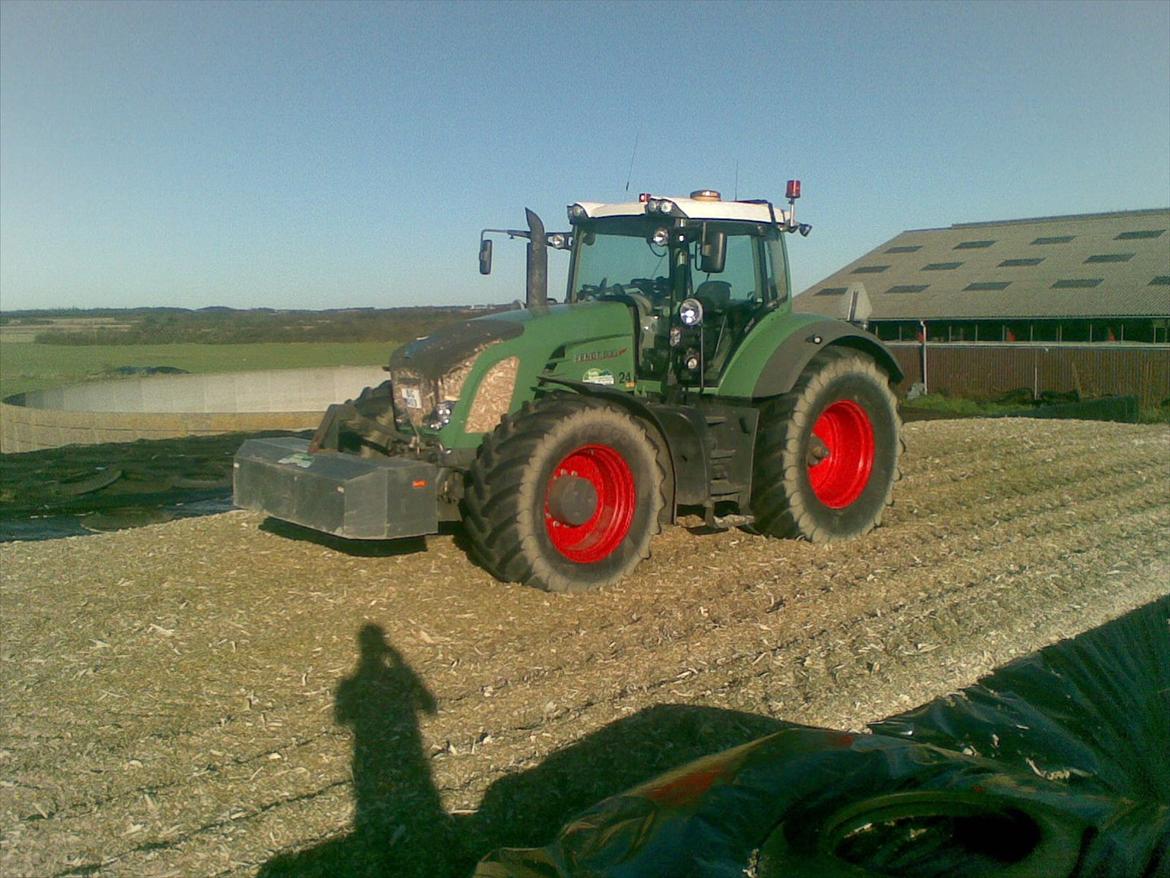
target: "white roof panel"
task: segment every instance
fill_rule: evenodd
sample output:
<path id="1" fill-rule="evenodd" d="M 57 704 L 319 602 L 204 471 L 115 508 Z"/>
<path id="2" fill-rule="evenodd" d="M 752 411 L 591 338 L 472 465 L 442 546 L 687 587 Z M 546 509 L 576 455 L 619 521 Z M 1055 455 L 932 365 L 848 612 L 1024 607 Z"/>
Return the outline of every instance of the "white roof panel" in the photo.
<path id="1" fill-rule="evenodd" d="M 774 214 L 776 222 L 783 224 L 788 220 L 788 213 L 779 207 L 772 207 L 767 203 L 754 203 L 735 201 L 717 201 L 693 199 L 688 197 L 660 196 L 650 196 L 655 200 L 669 199 L 687 217 L 693 219 L 742 221 L 772 223 Z M 589 218 L 647 215 L 646 204 L 639 201 L 618 203 L 577 202 Z"/>

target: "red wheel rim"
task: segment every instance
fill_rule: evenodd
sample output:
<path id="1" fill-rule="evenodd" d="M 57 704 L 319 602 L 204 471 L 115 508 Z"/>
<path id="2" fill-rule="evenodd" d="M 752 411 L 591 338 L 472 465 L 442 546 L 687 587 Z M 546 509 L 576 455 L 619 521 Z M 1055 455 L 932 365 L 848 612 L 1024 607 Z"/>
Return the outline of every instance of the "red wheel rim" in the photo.
<path id="1" fill-rule="evenodd" d="M 576 563 L 594 563 L 609 557 L 627 536 L 631 526 L 636 505 L 636 488 L 632 471 L 620 453 L 607 446 L 594 444 L 580 447 L 570 453 L 555 466 L 545 491 L 544 512 L 546 530 L 552 543 L 565 558 Z M 562 477 L 577 477 L 590 481 L 597 496 L 596 508 L 588 521 L 576 526 L 556 518 L 550 509 L 549 494 L 555 481 Z"/>
<path id="2" fill-rule="evenodd" d="M 844 509 L 859 498 L 869 481 L 875 457 L 874 431 L 869 417 L 861 406 L 851 400 L 840 400 L 827 407 L 813 425 L 813 435 L 822 442 L 827 455 L 817 462 L 809 461 L 809 479 L 814 493 L 820 502 L 833 509 Z"/>

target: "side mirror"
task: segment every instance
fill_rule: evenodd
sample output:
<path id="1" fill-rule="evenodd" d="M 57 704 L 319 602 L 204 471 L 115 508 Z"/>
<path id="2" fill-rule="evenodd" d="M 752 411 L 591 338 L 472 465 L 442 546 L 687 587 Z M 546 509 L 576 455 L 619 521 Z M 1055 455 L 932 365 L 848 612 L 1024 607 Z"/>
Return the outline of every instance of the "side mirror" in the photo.
<path id="1" fill-rule="evenodd" d="M 488 275 L 491 273 L 492 259 L 492 240 L 484 238 L 481 241 L 479 252 L 479 270 L 482 275 Z"/>
<path id="2" fill-rule="evenodd" d="M 719 273 L 724 270 L 726 253 L 727 237 L 726 232 L 714 230 L 705 227 L 700 246 L 700 271 L 704 273 Z"/>

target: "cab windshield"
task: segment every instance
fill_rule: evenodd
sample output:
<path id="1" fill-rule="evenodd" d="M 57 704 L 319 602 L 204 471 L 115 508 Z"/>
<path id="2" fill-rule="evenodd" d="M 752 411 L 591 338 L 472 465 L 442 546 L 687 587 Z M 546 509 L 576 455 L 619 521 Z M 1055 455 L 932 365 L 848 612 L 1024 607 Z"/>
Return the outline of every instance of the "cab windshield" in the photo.
<path id="1" fill-rule="evenodd" d="M 670 266 L 669 249 L 666 245 L 658 246 L 649 241 L 656 227 L 643 221 L 626 223 L 607 223 L 604 232 L 588 227 L 578 230 L 580 241 L 576 251 L 569 301 L 579 301 L 608 293 L 637 292 L 656 297 L 669 297 Z"/>
<path id="2" fill-rule="evenodd" d="M 699 249 L 702 227 L 697 223 L 683 231 L 684 242 L 678 239 L 679 228 L 643 218 L 624 218 L 579 225 L 568 298 L 575 303 L 605 295 L 642 293 L 658 305 L 670 299 L 673 291 L 676 300 L 694 294 L 711 296 L 717 308 L 739 303 L 747 308 L 784 298 L 784 291 L 776 288 L 785 275 L 766 239 L 758 235 L 755 227 L 742 224 L 707 222 L 703 226 L 726 233 L 726 257 L 723 270 L 716 275 L 700 271 Z M 653 243 L 657 232 L 659 241 L 669 233 L 674 241 L 670 245 Z"/>

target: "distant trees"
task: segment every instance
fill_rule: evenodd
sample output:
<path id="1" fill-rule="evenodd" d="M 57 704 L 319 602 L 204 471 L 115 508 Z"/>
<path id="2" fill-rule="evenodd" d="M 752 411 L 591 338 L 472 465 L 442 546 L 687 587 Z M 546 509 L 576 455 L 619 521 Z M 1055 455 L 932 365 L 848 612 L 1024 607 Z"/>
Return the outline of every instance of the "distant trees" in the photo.
<path id="1" fill-rule="evenodd" d="M 74 319 L 81 317 L 116 317 L 121 325 L 117 327 L 94 326 L 83 329 L 47 329 L 34 337 L 37 343 L 65 345 L 110 345 L 179 343 L 234 344 L 253 343 L 402 341 L 425 335 L 456 320 L 506 310 L 510 306 L 494 306 L 490 308 L 442 307 L 379 309 L 366 308 L 319 311 L 274 311 L 270 309 L 239 310 L 216 306 L 193 311 L 182 309 L 144 309 L 79 311 L 71 309 L 59 316 Z M 23 316 L 16 312 L 5 315 L 7 319 L 52 323 L 53 312 L 42 312 Z"/>

